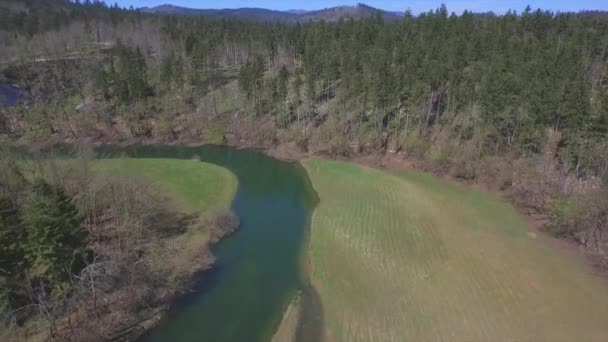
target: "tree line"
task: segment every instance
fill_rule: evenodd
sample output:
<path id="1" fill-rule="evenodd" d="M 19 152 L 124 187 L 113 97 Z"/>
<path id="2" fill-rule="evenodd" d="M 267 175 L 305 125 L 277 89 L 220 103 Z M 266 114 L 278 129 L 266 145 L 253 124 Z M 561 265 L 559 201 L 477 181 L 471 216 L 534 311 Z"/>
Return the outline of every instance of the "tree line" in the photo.
<path id="1" fill-rule="evenodd" d="M 4 68 L 4 75 L 45 100 L 26 107 L 5 109 L 5 119 L 0 121 L 0 130 L 13 138 L 41 138 L 60 133 L 71 136 L 86 135 L 101 121 L 114 128 L 124 120 L 133 138 L 153 138 L 162 141 L 224 142 L 229 135 L 258 144 L 296 143 L 300 148 L 334 155 L 376 151 L 390 151 L 431 162 L 455 176 L 468 180 L 480 178 L 500 179 L 500 188 L 517 188 L 518 196 L 563 218 L 563 207 L 546 198 L 566 199 L 572 205 L 584 202 L 573 200 L 572 193 L 605 187 L 608 176 L 608 14 L 601 12 L 559 13 L 528 8 L 520 12 L 510 11 L 502 15 L 466 11 L 457 16 L 444 6 L 418 15 L 407 12 L 400 20 L 385 22 L 380 14 L 359 20 L 341 20 L 335 23 L 313 22 L 291 24 L 170 15 L 152 15 L 98 3 L 65 3 L 57 9 L 33 10 L 39 4 L 33 2 L 21 12 L 31 22 L 42 22 L 58 14 L 66 24 L 40 26 L 30 34 L 24 25 L 8 21 L 0 29 L 8 54 L 17 46 L 26 47 L 29 53 L 79 54 L 82 58 L 71 63 L 48 63 L 43 66 L 25 62 Z M 69 42 L 64 49 L 38 48 L 35 44 L 42 36 Z M 49 89 L 48 73 L 67 86 L 58 90 Z M 92 103 L 86 109 L 74 109 L 78 103 Z M 78 68 L 92 72 L 69 72 Z"/>
<path id="2" fill-rule="evenodd" d="M 473 143 L 479 155 L 514 153 L 521 155 L 538 153 L 544 148 L 547 127 L 564 133 L 559 156 L 568 169 L 580 175 L 604 173 L 607 167 L 602 152 L 608 130 L 608 80 L 606 66 L 608 19 L 603 13 L 555 13 L 527 8 L 521 13 L 510 11 L 501 16 L 476 14 L 466 11 L 461 15 L 450 14 L 445 6 L 417 16 L 407 13 L 400 21 L 385 23 L 379 14 L 363 20 L 344 20 L 334 24 L 319 22 L 292 25 L 226 20 L 218 21 L 202 17 L 152 16 L 111 8 L 96 3 L 76 7 L 90 19 L 105 21 L 107 12 L 117 11 L 115 21 L 133 20 L 143 26 L 147 19 L 158 28 L 159 34 L 156 50 L 139 42 L 115 43 L 113 54 L 93 77 L 97 88 L 113 94 L 119 102 L 131 102 L 149 95 L 159 97 L 176 90 L 199 98 L 236 77 L 240 95 L 246 100 L 241 108 L 255 114 L 271 114 L 284 126 L 303 121 L 316 123 L 330 119 L 350 133 L 346 140 L 361 140 L 380 150 L 392 142 L 395 148 L 412 148 L 440 130 L 458 145 Z M 156 94 L 145 93 L 148 83 L 156 89 Z"/>
<path id="3" fill-rule="evenodd" d="M 34 312 L 43 315 L 50 310 L 46 305 L 55 299 L 64 297 L 71 291 L 73 280 L 73 275 L 80 272 L 87 263 L 88 253 L 88 233 L 84 225 L 84 218 L 73 204 L 72 199 L 62 188 L 50 183 L 45 178 L 35 177 L 29 180 L 25 177 L 22 168 L 12 161 L 3 161 L 0 180 L 0 264 L 0 321 L 5 324 L 5 318 L 9 316 L 14 320 L 14 324 L 20 324 Z"/>

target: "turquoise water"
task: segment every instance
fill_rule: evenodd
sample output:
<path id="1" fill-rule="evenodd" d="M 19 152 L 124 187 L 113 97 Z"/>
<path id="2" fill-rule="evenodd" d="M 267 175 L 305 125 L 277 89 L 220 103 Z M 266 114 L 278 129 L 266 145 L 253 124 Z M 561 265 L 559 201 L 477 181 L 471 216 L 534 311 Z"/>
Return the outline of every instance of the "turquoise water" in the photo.
<path id="1" fill-rule="evenodd" d="M 290 163 L 277 160 L 255 151 L 216 146 L 207 146 L 194 148 L 165 146 L 119 147 L 103 147 L 96 151 L 102 156 L 154 157 L 190 159 L 196 156 L 201 160 L 227 168 L 237 176 L 239 185 L 231 208 L 241 219 L 241 228 L 239 232 L 219 243 L 212 251 L 219 258 L 214 268 L 202 275 L 199 284 L 192 293 L 179 298 L 161 324 L 141 340 L 147 342 L 208 341 L 212 342 L 235 341 L 252 342 L 269 340 L 281 319 L 284 310 L 293 296 L 299 291 L 304 291 L 305 299 L 304 308 L 313 308 L 308 312 L 304 312 L 302 317 L 313 317 L 302 323 L 298 332 L 298 341 L 314 340 L 320 318 L 313 312 L 319 309 L 308 289 L 305 272 L 304 252 L 310 217 L 317 199 L 305 171 L 298 163 Z"/>

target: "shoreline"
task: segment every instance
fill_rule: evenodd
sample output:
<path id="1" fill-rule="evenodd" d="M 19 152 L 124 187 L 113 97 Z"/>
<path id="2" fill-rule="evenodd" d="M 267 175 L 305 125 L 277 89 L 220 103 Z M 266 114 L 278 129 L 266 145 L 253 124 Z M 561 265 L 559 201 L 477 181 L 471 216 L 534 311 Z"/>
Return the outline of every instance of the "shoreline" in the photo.
<path id="1" fill-rule="evenodd" d="M 157 286 L 149 292 L 148 300 L 138 303 L 137 309 L 111 308 L 115 305 L 129 299 L 124 293 L 125 287 L 112 287 L 112 292 L 104 293 L 103 297 L 95 307 L 96 321 L 90 317 L 92 309 L 89 305 L 89 299 L 79 300 L 78 304 L 65 313 L 54 317 L 55 332 L 49 331 L 35 318 L 26 321 L 14 331 L 14 336 L 9 330 L 9 338 L 25 339 L 38 338 L 51 341 L 69 339 L 90 333 L 95 325 L 102 327 L 93 340 L 124 341 L 138 341 L 162 322 L 177 299 L 196 291 L 197 286 L 206 280 L 206 275 L 216 267 L 218 261 L 213 248 L 221 242 L 238 232 L 239 225 L 233 225 L 213 223 L 212 210 L 229 212 L 237 192 L 238 184 L 236 177 L 229 170 L 225 170 L 226 175 L 232 176 L 215 179 L 226 183 L 226 187 L 222 187 L 224 196 L 216 201 L 217 207 L 202 209 L 183 207 L 174 202 L 175 197 L 167 196 L 167 206 L 177 214 L 192 217 L 192 219 L 180 221 L 183 231 L 179 234 L 159 239 L 169 245 L 176 243 L 184 248 L 175 249 L 176 253 L 172 254 L 176 259 L 192 261 L 182 274 L 170 279 L 173 274 L 167 274 L 163 280 L 178 280 L 174 282 L 167 282 Z M 234 182 L 227 182 L 224 178 L 234 178 Z M 0 341 L 5 333 L 0 330 Z M 196 250 L 195 255 L 191 257 L 192 250 Z M 18 146 L 20 151 L 26 146 Z M 212 166 L 220 170 L 219 166 Z"/>
<path id="2" fill-rule="evenodd" d="M 278 160 L 297 163 L 305 159 L 315 157 L 333 160 L 338 160 L 388 171 L 413 171 L 427 173 L 456 185 L 490 194 L 511 205 L 527 221 L 528 235 L 534 239 L 542 239 L 559 252 L 577 261 L 585 271 L 598 278 L 608 285 L 608 270 L 602 263 L 599 256 L 585 249 L 573 239 L 558 237 L 549 233 L 546 228 L 551 221 L 547 216 L 533 208 L 519 206 L 507 197 L 505 192 L 493 190 L 486 184 L 478 181 L 467 182 L 433 170 L 432 163 L 419 160 L 411 160 L 401 154 L 388 152 L 355 153 L 347 157 L 334 157 L 326 154 L 313 151 L 303 152 L 292 143 L 272 144 L 252 144 L 242 140 L 227 138 L 221 146 L 226 146 L 242 150 L 253 150 L 258 151 Z M 179 139 L 169 142 L 160 141 L 156 139 L 138 139 L 100 140 L 89 137 L 79 142 L 93 147 L 107 145 L 115 145 L 123 147 L 137 145 L 145 146 L 150 145 L 160 145 L 198 147 L 206 145 L 215 145 L 196 142 L 186 139 Z M 188 289 L 175 294 L 172 299 L 166 302 L 166 308 L 162 308 L 153 316 L 136 324 L 147 323 L 153 320 L 138 337 L 142 337 L 162 321 L 175 299 L 181 295 L 189 293 L 193 287 L 188 285 Z M 60 144 L 75 145 L 80 141 L 69 139 L 48 139 L 32 143 L 22 142 L 13 145 L 18 147 L 39 150 L 43 150 Z M 303 248 L 306 277 L 310 277 L 311 267 L 309 259 L 307 241 L 305 243 L 307 247 Z M 302 312 L 298 316 L 297 331 L 300 336 L 303 316 Z M 299 298 L 300 310 L 304 305 L 304 298 Z M 315 292 L 313 283 L 308 279 L 308 284 Z M 193 274 L 193 283 L 197 283 L 200 279 L 196 280 L 197 276 Z M 201 271 L 201 275 L 213 267 Z M 277 331 L 282 323 L 282 319 L 277 327 Z M 290 303 L 285 310 L 290 310 Z M 309 227 L 308 235 L 312 227 Z"/>

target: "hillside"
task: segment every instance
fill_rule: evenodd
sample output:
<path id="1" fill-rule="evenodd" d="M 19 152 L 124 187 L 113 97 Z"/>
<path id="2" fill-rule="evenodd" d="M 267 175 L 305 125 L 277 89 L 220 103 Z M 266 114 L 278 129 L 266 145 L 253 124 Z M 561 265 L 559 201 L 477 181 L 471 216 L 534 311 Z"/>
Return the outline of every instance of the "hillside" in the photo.
<path id="1" fill-rule="evenodd" d="M 364 4 L 358 4 L 355 6 L 341 6 L 333 7 L 311 12 L 305 13 L 299 16 L 298 20 L 303 22 L 310 21 L 321 21 L 334 22 L 343 19 L 361 19 L 366 18 L 376 13 L 380 13 L 384 20 L 389 21 L 397 20 L 401 17 L 401 13 L 384 11 Z"/>
<path id="2" fill-rule="evenodd" d="M 139 10 L 145 13 L 169 15 L 181 15 L 206 16 L 221 19 L 247 19 L 264 22 L 271 21 L 292 21 L 296 19 L 298 15 L 290 13 L 259 8 L 220 9 L 198 9 L 188 8 L 170 5 L 162 5 L 157 7 L 149 8 L 146 7 Z"/>
<path id="3" fill-rule="evenodd" d="M 167 4 L 154 7 L 145 7 L 138 9 L 142 12 L 152 14 L 206 16 L 220 19 L 233 19 L 252 20 L 262 22 L 269 22 L 273 21 L 284 22 L 299 22 L 318 21 L 335 22 L 341 19 L 353 18 L 354 19 L 360 19 L 368 17 L 375 13 L 380 13 L 385 20 L 390 21 L 396 20 L 400 18 L 400 13 L 384 11 L 364 4 L 358 4 L 354 6 L 338 6 L 312 11 L 296 10 L 278 11 L 260 8 L 215 9 L 199 9 L 182 7 Z"/>

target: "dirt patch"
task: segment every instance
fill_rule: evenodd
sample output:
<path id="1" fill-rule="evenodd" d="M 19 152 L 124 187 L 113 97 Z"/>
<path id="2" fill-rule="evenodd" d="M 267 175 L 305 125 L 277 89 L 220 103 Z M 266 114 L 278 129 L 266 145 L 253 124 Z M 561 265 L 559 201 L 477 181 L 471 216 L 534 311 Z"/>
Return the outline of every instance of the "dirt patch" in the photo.
<path id="1" fill-rule="evenodd" d="M 358 155 L 354 155 L 349 161 L 362 165 L 396 171 L 401 170 L 415 170 L 420 169 L 413 162 L 407 159 L 403 155 L 399 154 L 388 153 L 384 154 L 374 153 L 375 154 Z"/>
<path id="2" fill-rule="evenodd" d="M 280 160 L 291 161 L 298 161 L 310 157 L 311 153 L 303 151 L 296 146 L 295 143 L 284 143 L 265 149 L 265 153 L 272 157 Z"/>

